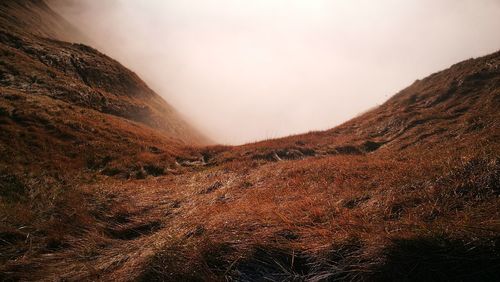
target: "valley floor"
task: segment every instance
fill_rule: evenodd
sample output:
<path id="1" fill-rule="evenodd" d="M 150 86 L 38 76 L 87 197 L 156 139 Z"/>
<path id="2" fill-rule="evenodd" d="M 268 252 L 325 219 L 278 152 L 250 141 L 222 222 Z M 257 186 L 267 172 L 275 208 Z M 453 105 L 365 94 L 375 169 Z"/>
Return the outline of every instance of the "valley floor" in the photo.
<path id="1" fill-rule="evenodd" d="M 42 233 L 27 226 L 11 233 L 2 232 L 3 247 L 14 244 L 9 260 L 2 269 L 5 280 L 133 280 L 156 281 L 201 280 L 276 281 L 307 280 L 312 281 L 335 280 L 430 280 L 493 281 L 498 279 L 500 219 L 498 143 L 484 143 L 479 146 L 462 146 L 459 151 L 440 148 L 425 152 L 406 151 L 400 154 L 389 154 L 382 148 L 375 153 L 356 155 L 311 156 L 293 160 L 234 160 L 212 165 L 193 166 L 188 172 L 138 180 L 124 180 L 102 177 L 78 186 L 81 196 L 65 199 L 61 218 L 51 218 L 53 230 Z M 242 148 L 228 148 L 221 153 L 244 157 L 246 150 Z M 52 211 L 52 217 L 58 217 L 58 212 Z"/>

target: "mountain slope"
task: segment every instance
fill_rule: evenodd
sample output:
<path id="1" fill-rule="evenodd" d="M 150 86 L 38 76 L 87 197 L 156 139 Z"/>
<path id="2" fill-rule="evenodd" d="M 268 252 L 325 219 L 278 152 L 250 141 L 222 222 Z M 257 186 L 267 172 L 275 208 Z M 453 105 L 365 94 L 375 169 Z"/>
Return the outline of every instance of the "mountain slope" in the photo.
<path id="1" fill-rule="evenodd" d="M 32 0 L 13 1 L 7 0 L 0 4 L 0 124 L 2 128 L 0 151 L 0 170 L 10 174 L 18 174 L 47 171 L 60 171 L 61 166 L 67 167 L 63 171 L 88 169 L 102 171 L 106 174 L 119 175 L 126 178 L 144 175 L 143 166 L 155 166 L 162 174 L 168 166 L 175 166 L 175 156 L 181 153 L 181 146 L 205 144 L 209 141 L 185 122 L 171 106 L 149 88 L 138 76 L 114 60 L 88 46 L 59 41 L 72 35 L 80 36 L 72 27 L 46 5 L 44 1 Z"/>
<path id="2" fill-rule="evenodd" d="M 190 280 L 280 281 L 285 280 L 338 281 L 430 281 L 497 281 L 499 277 L 500 191 L 500 145 L 498 141 L 499 52 L 489 56 L 466 61 L 415 83 L 378 108 L 329 131 L 312 133 L 234 147 L 218 146 L 194 149 L 176 159 L 178 163 L 192 168 L 163 176 L 124 182 L 113 177 L 79 185 L 85 196 L 65 196 L 51 213 L 60 219 L 50 225 L 57 232 L 39 233 L 43 226 L 10 219 L 10 229 L 2 237 L 16 247 L 7 252 L 9 258 L 3 270 L 7 278 L 35 279 L 167 281 Z M 440 97 L 451 89 L 444 78 L 461 78 L 472 77 L 444 101 Z M 31 244 L 35 249 L 28 249 L 24 239 L 27 234 L 35 234 Z M 21 181 L 20 186 L 30 188 L 32 184 Z M 74 199 L 83 203 L 75 210 Z"/>
<path id="3" fill-rule="evenodd" d="M 287 155 L 287 151 L 300 150 L 303 155 L 324 155 L 369 153 L 377 150 L 396 152 L 407 149 L 426 149 L 430 147 L 452 144 L 458 148 L 462 147 L 469 141 L 475 142 L 485 139 L 490 141 L 498 140 L 500 130 L 498 122 L 500 115 L 498 109 L 500 105 L 500 51 L 482 58 L 472 59 L 459 63 L 444 71 L 439 72 L 416 82 L 400 92 L 383 104 L 374 109 L 330 130 L 305 134 L 255 143 L 243 146 L 237 151 L 257 148 L 262 151 L 258 156 L 248 155 L 252 158 L 271 158 L 275 151 L 280 158 L 295 158 Z"/>
<path id="4" fill-rule="evenodd" d="M 175 110 L 149 88 L 138 76 L 110 58 L 87 46 L 62 42 L 54 39 L 64 37 L 64 33 L 70 33 L 74 31 L 42 1 L 7 1 L 2 3 L 2 27 L 0 31 L 0 39 L 2 43 L 2 87 L 36 95 L 43 95 L 81 107 L 96 110 L 102 113 L 122 117 L 160 130 L 168 136 L 186 143 L 194 144 L 206 142 L 204 138 L 183 121 Z"/>
<path id="5" fill-rule="evenodd" d="M 34 35 L 46 38 L 71 41 L 78 41 L 83 35 L 60 16 L 49 8 L 43 0 L 5 0 L 0 3 L 0 22 L 3 29 L 9 31 L 26 35 Z"/>

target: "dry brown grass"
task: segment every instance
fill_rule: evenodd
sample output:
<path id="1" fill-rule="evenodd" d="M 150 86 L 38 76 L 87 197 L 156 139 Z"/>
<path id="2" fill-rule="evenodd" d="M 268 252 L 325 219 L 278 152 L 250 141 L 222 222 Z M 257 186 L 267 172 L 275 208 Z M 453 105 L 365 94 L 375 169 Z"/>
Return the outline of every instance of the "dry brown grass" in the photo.
<path id="1" fill-rule="evenodd" d="M 325 279 L 338 280 L 462 279 L 492 280 L 497 277 L 498 255 L 495 248 L 500 230 L 498 193 L 499 171 L 498 145 L 489 143 L 478 148 L 473 145 L 458 154 L 453 150 L 406 151 L 396 159 L 385 153 L 356 156 L 334 156 L 291 161 L 269 162 L 250 169 L 240 160 L 195 172 L 125 182 L 109 179 L 81 187 L 85 195 L 84 209 L 77 212 L 89 215 L 83 227 L 84 233 L 71 233 L 62 224 L 57 232 L 65 234 L 59 249 L 39 248 L 10 264 L 5 272 L 14 277 L 120 280 L 255 280 L 267 278 L 274 280 L 306 279 L 313 281 Z M 67 211 L 74 204 L 68 201 Z M 31 271 L 19 273 L 19 268 Z M 76 219 L 70 227 L 76 228 Z"/>
<path id="2" fill-rule="evenodd" d="M 34 37 L 23 31 L 13 37 L 10 30 L 0 30 L 0 253 L 0 280 L 89 281 L 263 281 L 429 281 L 500 281 L 500 143 L 500 53 L 464 62 L 415 83 L 380 106 L 334 129 L 238 146 L 189 147 L 169 133 L 171 128 L 155 124 L 156 118 L 142 115 L 127 116 L 127 109 L 150 105 L 154 115 L 164 102 L 128 96 L 129 87 L 150 91 L 135 75 L 118 67 L 94 69 L 93 60 L 117 63 L 87 47 Z M 53 68 L 34 54 L 33 43 L 40 43 L 49 53 L 67 49 L 84 59 L 82 73 L 62 64 Z M 102 81 L 101 73 L 110 74 L 110 81 Z M 120 81 L 120 68 L 129 79 Z M 83 94 L 89 94 L 93 102 L 88 104 Z M 106 101 L 112 101 L 110 108 L 103 108 Z M 56 95 L 62 89 L 65 95 Z"/>

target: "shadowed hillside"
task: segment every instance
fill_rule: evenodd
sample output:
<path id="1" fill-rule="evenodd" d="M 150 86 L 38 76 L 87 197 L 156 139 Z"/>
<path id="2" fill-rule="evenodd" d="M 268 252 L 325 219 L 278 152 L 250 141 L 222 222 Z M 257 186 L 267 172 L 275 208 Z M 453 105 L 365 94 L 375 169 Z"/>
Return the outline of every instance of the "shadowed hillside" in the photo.
<path id="1" fill-rule="evenodd" d="M 87 46 L 59 41 L 53 38 L 64 38 L 66 33 L 75 34 L 70 26 L 41 1 L 3 1 L 0 5 L 1 20 L 0 37 L 0 116 L 3 132 L 2 143 L 9 146 L 2 146 L 2 165 L 10 167 L 42 164 L 49 167 L 61 165 L 77 168 L 84 167 L 85 163 L 108 162 L 117 158 L 129 158 L 153 150 L 157 154 L 165 150 L 170 155 L 181 145 L 207 143 L 206 139 L 184 122 L 172 107 L 150 89 L 138 76 L 107 56 Z"/>
<path id="2" fill-rule="evenodd" d="M 416 82 L 376 108 L 332 129 L 238 146 L 200 146 L 205 140 L 182 121 L 171 107 L 148 88 L 137 76 L 106 56 L 87 46 L 62 42 L 50 28 L 32 24 L 31 19 L 17 21 L 9 16 L 39 14 L 47 25 L 57 18 L 41 1 L 6 1 L 0 5 L 4 23 L 0 31 L 0 280 L 141 281 L 498 281 L 500 277 L 500 127 L 500 51 L 481 58 L 467 60 Z"/>
<path id="3" fill-rule="evenodd" d="M 43 0 L 4 0 L 0 5 L 1 9 L 0 14 L 0 21 L 3 30 L 29 36 L 36 36 L 61 40 L 72 41 L 79 41 L 84 35 L 51 9 Z"/>

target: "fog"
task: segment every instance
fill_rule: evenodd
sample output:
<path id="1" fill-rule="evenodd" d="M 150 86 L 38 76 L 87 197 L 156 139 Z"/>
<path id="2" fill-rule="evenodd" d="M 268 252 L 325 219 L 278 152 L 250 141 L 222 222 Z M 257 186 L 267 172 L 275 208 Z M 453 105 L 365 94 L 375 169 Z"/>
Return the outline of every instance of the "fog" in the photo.
<path id="1" fill-rule="evenodd" d="M 467 58 L 485 55 L 500 49 L 500 0 L 352 0 L 295 0 L 107 0 L 67 1 L 61 0 L 53 3 L 55 9 L 76 26 L 88 37 L 91 44 L 135 71 L 159 94 L 179 111 L 192 124 L 217 142 L 228 144 L 237 144 L 298 133 L 331 128 L 384 101 L 414 81 Z"/>

